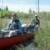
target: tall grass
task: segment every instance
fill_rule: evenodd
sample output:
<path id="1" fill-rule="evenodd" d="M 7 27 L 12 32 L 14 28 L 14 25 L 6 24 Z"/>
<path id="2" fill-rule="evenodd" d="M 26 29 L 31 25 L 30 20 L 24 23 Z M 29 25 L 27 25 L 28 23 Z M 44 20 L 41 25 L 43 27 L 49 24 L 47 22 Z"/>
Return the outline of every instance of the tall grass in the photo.
<path id="1" fill-rule="evenodd" d="M 39 50 L 50 50 L 50 21 L 48 20 L 49 19 L 45 17 L 41 19 L 41 23 L 39 31 L 36 33 L 36 38 L 35 36 L 37 43 L 38 41 L 38 44 Z"/>

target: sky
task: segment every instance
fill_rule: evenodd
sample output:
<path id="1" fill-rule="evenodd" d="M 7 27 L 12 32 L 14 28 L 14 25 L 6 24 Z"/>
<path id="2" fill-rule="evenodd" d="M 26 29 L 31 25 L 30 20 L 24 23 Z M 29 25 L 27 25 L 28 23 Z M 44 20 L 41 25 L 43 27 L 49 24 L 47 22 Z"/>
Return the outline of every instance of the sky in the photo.
<path id="1" fill-rule="evenodd" d="M 9 10 L 15 11 L 19 11 L 22 12 L 20 11 L 27 12 L 28 12 L 30 8 L 35 11 L 39 10 L 37 9 L 38 7 L 37 3 L 38 5 L 38 0 L 0 0 L 0 8 L 6 8 L 4 7 L 8 6 Z M 39 0 L 39 4 L 40 10 L 38 11 L 50 11 L 50 0 Z"/>

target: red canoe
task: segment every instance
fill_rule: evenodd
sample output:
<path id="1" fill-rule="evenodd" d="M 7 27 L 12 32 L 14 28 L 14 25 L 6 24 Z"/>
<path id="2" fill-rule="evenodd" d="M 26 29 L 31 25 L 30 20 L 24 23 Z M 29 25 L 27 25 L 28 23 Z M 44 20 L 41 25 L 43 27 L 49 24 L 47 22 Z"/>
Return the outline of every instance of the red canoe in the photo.
<path id="1" fill-rule="evenodd" d="M 29 34 L 20 35 L 12 37 L 2 38 L 0 38 L 0 48 L 4 48 L 17 44 L 25 42 L 32 39 L 33 35 L 32 33 L 27 33 Z"/>

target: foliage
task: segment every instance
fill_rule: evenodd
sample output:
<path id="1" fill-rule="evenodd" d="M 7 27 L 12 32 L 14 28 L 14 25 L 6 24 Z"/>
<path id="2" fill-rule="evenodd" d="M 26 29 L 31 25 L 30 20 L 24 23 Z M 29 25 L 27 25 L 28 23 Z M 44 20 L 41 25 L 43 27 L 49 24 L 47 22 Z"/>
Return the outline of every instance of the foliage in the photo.
<path id="1" fill-rule="evenodd" d="M 2 18 L 6 18 L 4 17 L 10 18 L 12 13 L 16 13 L 18 16 L 19 17 L 21 18 L 33 16 L 35 15 L 32 13 L 27 13 L 21 12 L 17 12 L 6 10 L 0 10 L 0 17 Z"/>

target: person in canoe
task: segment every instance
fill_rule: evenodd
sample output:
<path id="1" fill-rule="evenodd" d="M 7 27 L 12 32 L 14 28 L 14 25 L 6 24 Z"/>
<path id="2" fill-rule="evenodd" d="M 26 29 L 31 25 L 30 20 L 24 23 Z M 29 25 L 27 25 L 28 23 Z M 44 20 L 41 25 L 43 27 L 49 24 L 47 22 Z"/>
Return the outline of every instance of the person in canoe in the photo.
<path id="1" fill-rule="evenodd" d="M 30 25 L 27 30 L 31 32 L 36 31 L 36 28 L 38 30 L 39 25 L 40 27 L 40 23 L 39 16 L 35 15 L 35 19 L 32 20 Z"/>
<path id="2" fill-rule="evenodd" d="M 19 18 L 16 13 L 14 13 L 10 16 L 12 16 L 12 20 L 9 25 L 9 29 L 17 30 L 16 29 L 18 30 L 18 33 L 25 33 L 25 31 L 23 27 L 20 25 L 22 25 L 19 19 Z"/>

